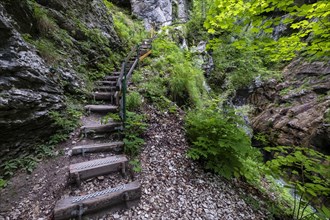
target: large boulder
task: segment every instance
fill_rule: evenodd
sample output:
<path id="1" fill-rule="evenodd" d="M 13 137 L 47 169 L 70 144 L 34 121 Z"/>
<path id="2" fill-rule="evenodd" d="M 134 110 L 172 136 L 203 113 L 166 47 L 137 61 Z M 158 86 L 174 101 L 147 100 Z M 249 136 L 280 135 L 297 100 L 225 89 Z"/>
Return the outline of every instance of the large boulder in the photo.
<path id="1" fill-rule="evenodd" d="M 153 28 L 157 28 L 161 26 L 166 26 L 171 24 L 176 21 L 183 22 L 187 21 L 188 17 L 187 13 L 188 9 L 187 8 L 187 4 L 186 0 L 177 0 L 173 1 L 169 0 L 130 0 L 132 13 L 138 17 L 144 20 L 145 26 L 148 31 Z"/>
<path id="2" fill-rule="evenodd" d="M 153 28 L 157 25 L 167 25 L 172 23 L 172 2 L 169 0 L 145 0 L 141 1 L 137 0 L 131 0 L 131 3 L 132 13 L 138 17 L 144 20 L 146 28 L 149 29 Z"/>
<path id="3" fill-rule="evenodd" d="M 249 97 L 248 101 L 255 106 L 255 115 L 252 120 L 252 125 L 255 131 L 267 134 L 270 138 L 270 141 L 278 145 L 313 146 L 317 147 L 325 152 L 330 153 L 330 82 L 330 63 L 318 62 L 308 63 L 297 60 L 288 65 L 284 70 L 284 80 L 280 83 L 273 81 L 267 83 L 255 89 Z"/>

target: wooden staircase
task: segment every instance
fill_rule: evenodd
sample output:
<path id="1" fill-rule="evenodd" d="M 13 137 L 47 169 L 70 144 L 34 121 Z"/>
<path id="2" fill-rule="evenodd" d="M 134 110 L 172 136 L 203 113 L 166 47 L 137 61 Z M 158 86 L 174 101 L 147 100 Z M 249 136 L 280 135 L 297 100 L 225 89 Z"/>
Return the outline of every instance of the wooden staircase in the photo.
<path id="1" fill-rule="evenodd" d="M 124 208 L 130 207 L 133 201 L 138 201 L 141 195 L 141 184 L 132 177 L 127 178 L 128 161 L 128 157 L 122 154 L 124 146 L 121 135 L 117 135 L 117 139 L 113 135 L 124 129 L 124 120 L 120 122 L 115 122 L 111 121 L 105 124 L 100 123 L 102 117 L 109 113 L 117 113 L 124 119 L 125 112 L 125 96 L 127 83 L 133 71 L 141 57 L 145 56 L 146 53 L 150 54 L 151 44 L 151 40 L 147 39 L 142 42 L 139 46 L 134 48 L 124 61 L 120 72 L 113 72 L 110 76 L 106 76 L 102 81 L 95 82 L 95 87 L 94 91 L 91 95 L 91 99 L 103 101 L 103 104 L 86 105 L 85 108 L 89 116 L 83 122 L 84 126 L 81 127 L 81 133 L 84 137 L 83 142 L 71 147 L 71 156 L 73 161 L 81 161 L 71 164 L 68 171 L 69 175 L 71 189 L 58 200 L 55 206 L 54 215 L 54 220 L 71 219 L 81 219 L 85 216 L 118 207 Z M 81 192 L 77 196 L 73 191 L 74 187 L 82 188 L 87 182 L 96 177 L 108 178 L 117 173 L 121 173 L 123 183 L 113 187 L 107 185 L 101 186 L 102 190 L 91 192 Z M 104 181 L 97 183 L 102 184 L 109 182 Z"/>

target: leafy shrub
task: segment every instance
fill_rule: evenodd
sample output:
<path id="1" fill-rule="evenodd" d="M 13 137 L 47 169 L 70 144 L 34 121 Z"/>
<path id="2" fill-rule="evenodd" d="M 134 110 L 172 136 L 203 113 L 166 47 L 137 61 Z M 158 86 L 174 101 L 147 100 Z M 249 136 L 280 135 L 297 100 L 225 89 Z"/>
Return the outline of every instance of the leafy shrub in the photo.
<path id="1" fill-rule="evenodd" d="M 60 59 L 60 55 L 57 52 L 56 46 L 50 41 L 44 38 L 41 38 L 31 43 L 35 45 L 39 52 L 42 58 L 45 59 L 48 64 L 52 64 L 56 62 Z"/>
<path id="2" fill-rule="evenodd" d="M 198 108 L 189 112 L 186 117 L 186 134 L 192 146 L 188 152 L 189 157 L 195 160 L 201 160 L 205 164 L 205 168 L 213 171 L 227 178 L 234 176 L 242 176 L 246 175 L 243 170 L 245 160 L 250 157 L 254 158 L 258 155 L 257 151 L 252 148 L 249 137 L 245 133 L 243 129 L 238 125 L 243 125 L 244 123 L 240 117 L 236 115 L 233 109 L 229 108 L 219 108 L 218 102 L 212 100 L 206 107 Z"/>
<path id="3" fill-rule="evenodd" d="M 169 87 L 169 91 L 173 101 L 175 101 L 182 105 L 185 104 L 190 104 L 198 106 L 201 106 L 203 97 L 205 94 L 205 90 L 203 86 L 204 77 L 202 71 L 194 66 L 192 61 L 189 59 L 190 55 L 189 52 L 185 52 L 178 47 L 175 43 L 162 39 L 156 39 L 153 43 L 153 54 L 162 58 L 158 59 L 152 66 L 158 71 L 167 73 L 163 75 L 168 78 Z"/>
<path id="4" fill-rule="evenodd" d="M 103 0 L 103 2 L 107 8 L 109 14 L 112 14 L 114 23 L 114 27 L 119 37 L 128 47 L 132 47 L 133 45 L 141 42 L 141 40 L 147 37 L 147 34 L 142 23 L 143 22 L 138 21 L 132 22 L 132 20 L 125 12 L 124 14 L 124 10 L 116 6 L 107 0 Z"/>
<path id="5" fill-rule="evenodd" d="M 53 32 L 58 29 L 58 27 L 54 20 L 50 18 L 47 14 L 47 11 L 40 6 L 35 2 L 31 2 L 30 0 L 30 3 L 33 7 L 33 13 L 34 17 L 37 21 L 37 27 L 41 34 L 45 36 Z"/>
<path id="6" fill-rule="evenodd" d="M 245 50 L 240 50 L 231 44 L 229 40 L 221 40 L 218 39 L 211 41 L 210 45 L 208 45 L 213 51 L 213 56 L 215 64 L 215 70 L 211 74 L 209 81 L 210 85 L 217 91 L 219 91 L 219 85 L 225 84 L 225 89 L 233 91 L 237 89 L 247 87 L 252 84 L 255 78 L 260 76 L 263 80 L 274 73 L 268 70 L 267 70 L 261 57 L 253 51 Z"/>
<path id="7" fill-rule="evenodd" d="M 330 196 L 330 157 L 309 148 L 278 146 L 276 147 L 267 147 L 266 150 L 274 153 L 274 159 L 267 162 L 267 166 L 273 171 L 273 175 L 280 176 L 280 177 L 287 176 L 289 183 L 289 187 L 294 186 L 294 194 L 298 193 L 300 196 L 299 202 L 297 197 L 295 197 L 293 212 L 293 216 L 297 219 L 302 219 L 308 216 L 315 216 L 316 213 L 305 213 L 308 207 L 311 202 L 320 209 L 320 218 L 322 214 L 330 218 L 330 212 L 328 208 L 324 206 L 324 201 L 321 201 Z"/>
<path id="8" fill-rule="evenodd" d="M 125 125 L 125 130 L 124 132 L 125 136 L 124 140 L 125 146 L 125 153 L 130 155 L 133 157 L 137 156 L 140 151 L 141 147 L 144 143 L 144 140 L 141 138 L 143 134 L 147 128 L 147 124 L 144 121 L 144 115 L 140 115 L 136 113 L 127 111 L 126 113 L 127 115 L 127 119 Z"/>
<path id="9" fill-rule="evenodd" d="M 59 133 L 63 133 L 67 134 L 70 132 L 79 125 L 79 121 L 82 115 L 82 109 L 80 104 L 75 103 L 75 101 L 68 99 L 66 103 L 66 105 L 67 105 L 65 110 L 61 112 L 53 111 L 49 112 L 50 117 L 53 119 L 55 125 L 61 128 L 61 132 Z"/>
<path id="10" fill-rule="evenodd" d="M 127 96 L 126 100 L 126 104 L 127 110 L 132 111 L 138 110 L 140 107 L 142 103 L 142 99 L 141 95 L 137 92 L 130 92 Z"/>

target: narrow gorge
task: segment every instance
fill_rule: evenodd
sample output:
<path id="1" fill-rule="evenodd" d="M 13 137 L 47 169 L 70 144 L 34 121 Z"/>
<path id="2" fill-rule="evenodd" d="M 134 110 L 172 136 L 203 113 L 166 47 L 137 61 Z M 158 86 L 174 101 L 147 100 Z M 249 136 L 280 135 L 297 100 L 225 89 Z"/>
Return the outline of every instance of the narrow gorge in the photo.
<path id="1" fill-rule="evenodd" d="M 0 0 L 0 127 L 0 220 L 23 219 L 269 219 L 318 219 L 325 220 L 330 218 L 330 94 L 330 4 L 327 0 L 307 1 L 259 0 L 255 1 L 205 0 L 90 0 Z"/>

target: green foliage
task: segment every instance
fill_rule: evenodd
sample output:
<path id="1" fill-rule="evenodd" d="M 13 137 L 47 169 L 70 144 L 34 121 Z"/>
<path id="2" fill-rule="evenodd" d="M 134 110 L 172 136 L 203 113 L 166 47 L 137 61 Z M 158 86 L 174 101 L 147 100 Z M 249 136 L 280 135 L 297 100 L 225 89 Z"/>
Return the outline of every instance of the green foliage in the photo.
<path id="1" fill-rule="evenodd" d="M 227 107 L 219 108 L 217 101 L 213 101 L 206 106 L 201 108 L 198 108 L 189 112 L 186 117 L 186 134 L 192 146 L 188 153 L 189 157 L 195 160 L 203 160 L 206 168 L 212 170 L 222 176 L 229 178 L 233 176 L 246 176 L 249 180 L 251 177 L 246 173 L 249 169 L 243 169 L 245 161 L 249 158 L 255 159 L 258 153 L 251 146 L 250 139 L 239 125 L 243 125 L 244 123 L 240 117 L 235 114 L 233 110 Z"/>
<path id="2" fill-rule="evenodd" d="M 141 21 L 133 21 L 131 17 L 128 16 L 126 12 L 122 9 L 116 6 L 107 0 L 103 0 L 103 2 L 107 8 L 109 14 L 112 14 L 114 23 L 114 27 L 119 37 L 128 47 L 129 48 L 136 44 L 140 43 L 142 39 L 146 38 L 147 34 Z"/>
<path id="3" fill-rule="evenodd" d="M 192 9 L 193 14 L 188 21 L 186 25 L 187 27 L 187 39 L 190 45 L 197 45 L 197 43 L 203 40 L 208 40 L 209 37 L 207 33 L 207 30 L 203 28 L 204 20 L 205 22 L 206 13 L 209 9 L 209 6 L 212 5 L 212 0 L 204 0 L 198 1 L 196 0 L 191 2 L 193 6 Z"/>
<path id="4" fill-rule="evenodd" d="M 133 166 L 133 171 L 136 172 L 141 172 L 142 170 L 141 164 L 139 160 L 137 159 L 133 159 L 135 160 L 132 160 L 128 163 Z"/>
<path id="5" fill-rule="evenodd" d="M 32 39 L 31 35 L 27 34 L 24 34 L 22 35 L 25 41 L 35 46 L 39 52 L 41 57 L 49 64 L 53 64 L 57 62 L 60 58 L 60 56 L 56 47 L 51 41 L 46 38 L 43 38 L 43 37 L 36 40 Z"/>
<path id="6" fill-rule="evenodd" d="M 53 19 L 49 16 L 47 15 L 47 11 L 38 4 L 35 2 L 29 1 L 29 3 L 33 8 L 33 15 L 36 20 L 37 20 L 37 24 L 38 30 L 39 30 L 41 35 L 45 36 L 52 32 L 53 32 L 58 29 L 57 25 Z"/>
<path id="7" fill-rule="evenodd" d="M 294 186 L 294 190 L 300 195 L 299 201 L 294 200 L 293 215 L 296 219 L 303 219 L 307 208 L 312 200 L 315 205 L 319 204 L 323 204 L 322 199 L 330 195 L 330 157 L 309 148 L 295 147 L 289 147 L 279 146 L 272 148 L 265 148 L 265 150 L 273 152 L 275 159 L 267 162 L 267 164 L 274 173 L 274 174 L 282 176 L 288 176 L 289 180 L 289 184 Z M 326 211 L 327 208 L 319 207 Z M 313 215 L 315 214 L 312 213 L 306 215 Z"/>
<path id="8" fill-rule="evenodd" d="M 311 4 L 299 3 L 293 0 L 286 1 L 276 0 L 259 0 L 255 1 L 241 0 L 215 0 L 208 14 L 205 24 L 205 28 L 207 28 L 209 33 L 219 35 L 227 32 L 231 33 L 233 44 L 239 49 L 249 49 L 264 55 L 271 61 L 281 61 L 290 60 L 299 52 L 307 56 L 328 57 L 330 49 L 330 22 L 329 18 L 330 4 L 327 0 L 321 0 Z M 270 34 L 273 32 L 275 27 L 280 24 L 288 25 L 289 31 L 285 36 L 281 36 L 277 41 L 272 39 Z M 246 34 L 253 34 L 252 44 L 241 37 Z M 276 13 L 289 15 L 283 18 L 276 16 Z"/>
<path id="9" fill-rule="evenodd" d="M 140 151 L 140 150 L 144 143 L 144 140 L 141 138 L 143 134 L 147 128 L 147 124 L 144 121 L 145 116 L 132 112 L 127 111 L 126 113 L 127 115 L 127 119 L 125 123 L 125 128 L 124 132 L 125 136 L 124 140 L 125 146 L 125 153 L 132 156 L 133 157 L 137 156 Z"/>
<path id="10" fill-rule="evenodd" d="M 66 109 L 60 112 L 54 111 L 49 112 L 49 116 L 51 117 L 54 122 L 54 125 L 58 127 L 59 129 L 56 134 L 53 135 L 50 139 L 49 144 L 54 145 L 52 144 L 56 144 L 65 140 L 69 137 L 69 133 L 73 131 L 79 124 L 79 121 L 82 115 L 82 108 L 80 104 L 77 104 L 77 101 L 72 100 L 68 99 L 66 103 L 67 104 Z"/>
<path id="11" fill-rule="evenodd" d="M 271 76 L 274 77 L 274 72 L 267 70 L 263 61 L 259 54 L 252 50 L 247 49 L 245 50 L 241 49 L 237 49 L 234 45 L 224 38 L 223 40 L 219 39 L 215 39 L 211 41 L 209 47 L 213 52 L 213 56 L 215 64 L 215 70 L 211 74 L 209 82 L 210 86 L 216 91 L 219 91 L 219 85 L 225 84 L 226 93 L 230 94 L 239 88 L 243 88 L 248 87 L 258 76 L 262 80 L 266 79 Z"/>
<path id="12" fill-rule="evenodd" d="M 127 110 L 131 111 L 135 111 L 139 109 L 141 107 L 142 103 L 142 99 L 141 95 L 137 92 L 133 91 L 134 92 L 131 92 L 127 95 L 126 100 L 126 106 Z"/>
<path id="13" fill-rule="evenodd" d="M 267 135 L 263 133 L 258 133 L 253 136 L 253 137 L 256 141 L 261 142 L 259 143 L 263 146 L 265 146 L 269 145 L 269 143 Z"/>
<path id="14" fill-rule="evenodd" d="M 203 86 L 204 77 L 202 71 L 194 66 L 192 62 L 189 58 L 191 56 L 189 52 L 181 50 L 177 45 L 173 42 L 158 38 L 153 43 L 153 54 L 161 58 L 156 61 L 152 66 L 159 71 L 164 73 L 164 77 L 168 78 L 169 89 L 172 99 L 180 104 L 191 104 L 197 106 L 201 106 L 202 104 L 203 96 L 205 96 L 206 92 Z"/>
<path id="15" fill-rule="evenodd" d="M 120 114 L 113 113 L 109 113 L 107 114 L 101 118 L 101 124 L 106 124 L 110 122 L 108 121 L 117 121 L 117 122 L 121 121 L 121 119 L 119 115 Z"/>
<path id="16" fill-rule="evenodd" d="M 5 187 L 7 186 L 7 181 L 4 179 L 0 178 L 0 190 Z"/>
<path id="17" fill-rule="evenodd" d="M 41 39 L 36 40 L 35 43 L 34 43 L 39 52 L 41 56 L 41 57 L 45 59 L 47 63 L 52 64 L 59 60 L 60 59 L 60 55 L 57 52 L 56 46 L 50 41 L 46 39 L 41 38 Z"/>
<path id="18" fill-rule="evenodd" d="M 0 166 L 3 170 L 4 172 L 3 174 L 8 177 L 12 176 L 16 170 L 20 169 L 24 169 L 26 172 L 31 173 L 36 166 L 38 161 L 37 160 L 35 157 L 31 156 L 21 156 L 20 158 L 12 159 L 6 162 Z"/>

